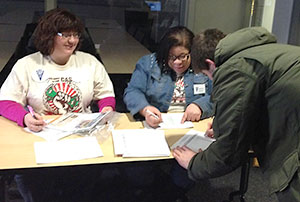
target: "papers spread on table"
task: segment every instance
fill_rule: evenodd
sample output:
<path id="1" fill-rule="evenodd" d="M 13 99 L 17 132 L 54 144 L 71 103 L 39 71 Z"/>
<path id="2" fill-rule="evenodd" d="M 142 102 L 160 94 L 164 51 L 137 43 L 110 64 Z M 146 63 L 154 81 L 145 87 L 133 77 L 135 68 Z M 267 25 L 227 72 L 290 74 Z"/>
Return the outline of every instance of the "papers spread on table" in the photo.
<path id="1" fill-rule="evenodd" d="M 190 130 L 174 144 L 171 147 L 171 149 L 175 149 L 177 146 L 182 147 L 182 146 L 186 146 L 195 152 L 199 152 L 199 149 L 205 150 L 211 143 L 215 141 L 215 139 L 205 136 L 205 132 L 202 132 L 194 130 Z"/>
<path id="2" fill-rule="evenodd" d="M 60 139 L 76 133 L 86 133 L 91 132 L 95 129 L 98 124 L 105 124 L 109 118 L 111 118 L 112 113 L 108 112 L 106 113 L 70 113 L 62 115 L 55 119 L 50 120 L 46 120 L 47 125 L 43 128 L 43 130 L 39 132 L 35 132 L 31 131 L 27 128 L 25 128 L 26 131 L 43 138 L 48 141 L 56 141 Z"/>
<path id="3" fill-rule="evenodd" d="M 36 159 L 36 163 L 39 164 L 50 163 L 63 162 L 77 160 L 92 158 L 103 156 L 103 154 L 99 144 L 95 136 L 88 137 L 82 137 L 74 139 L 70 139 L 52 142 L 34 142 L 34 148 Z"/>
<path id="4" fill-rule="evenodd" d="M 107 112 L 105 113 L 68 113 L 61 116 L 48 124 L 47 124 L 46 128 L 48 128 L 63 131 L 67 131 L 75 133 L 78 133 L 87 132 L 91 130 L 105 118 L 111 112 Z"/>
<path id="5" fill-rule="evenodd" d="M 186 121 L 183 123 L 181 123 L 181 119 L 182 119 L 184 113 L 161 113 L 163 122 L 158 125 L 160 126 L 156 129 L 160 129 L 185 128 L 192 128 L 194 127 L 192 122 L 188 121 Z M 146 121 L 143 121 L 143 123 L 144 127 L 149 129 L 152 128 L 152 127 L 147 124 Z"/>
<path id="6" fill-rule="evenodd" d="M 170 156 L 170 150 L 167 143 L 165 138 L 164 131 L 155 130 L 149 129 L 129 129 L 127 130 L 113 130 L 112 133 L 114 148 L 115 155 L 121 155 L 124 157 L 144 157 L 165 156 Z"/>
<path id="7" fill-rule="evenodd" d="M 33 134 L 37 136 L 41 137 L 47 141 L 56 141 L 60 139 L 68 136 L 73 134 L 73 132 L 69 132 L 56 130 L 47 128 L 43 128 L 43 130 L 39 132 L 34 132 L 32 131 L 28 128 L 24 128 L 24 130 Z"/>

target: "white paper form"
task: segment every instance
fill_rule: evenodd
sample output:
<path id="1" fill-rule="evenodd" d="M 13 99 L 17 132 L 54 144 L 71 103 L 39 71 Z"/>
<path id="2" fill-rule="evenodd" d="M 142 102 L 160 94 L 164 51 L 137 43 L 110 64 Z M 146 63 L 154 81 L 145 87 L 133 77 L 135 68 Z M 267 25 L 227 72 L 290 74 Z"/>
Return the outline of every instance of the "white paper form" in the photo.
<path id="1" fill-rule="evenodd" d="M 103 156 L 103 153 L 97 140 L 95 136 L 90 137 L 82 137 L 74 139 L 70 139 L 52 142 L 34 142 L 34 148 L 36 159 L 36 163 L 39 164 L 62 162 L 77 160 L 92 158 Z"/>
<path id="2" fill-rule="evenodd" d="M 183 117 L 184 113 L 161 113 L 163 122 L 159 124 L 159 127 L 155 129 L 167 129 L 184 128 L 193 128 L 194 126 L 192 122 L 190 121 L 185 121 L 182 125 L 181 121 L 182 117 Z M 152 128 L 152 127 L 147 124 L 146 121 L 143 121 L 143 123 L 144 127 L 149 129 Z"/>
<path id="3" fill-rule="evenodd" d="M 170 156 L 170 150 L 167 143 L 165 138 L 164 131 L 160 131 L 147 129 L 129 129 L 127 130 L 113 130 L 112 133 L 114 145 L 114 149 L 115 155 L 121 155 L 124 157 L 143 157 L 164 156 Z"/>
<path id="4" fill-rule="evenodd" d="M 202 132 L 194 130 L 190 130 L 174 144 L 171 147 L 171 149 L 175 149 L 177 146 L 182 147 L 182 146 L 186 146 L 195 152 L 199 152 L 199 149 L 205 150 L 211 143 L 215 141 L 215 139 L 205 136 L 205 132 Z"/>
<path id="5" fill-rule="evenodd" d="M 24 130 L 33 134 L 37 136 L 41 137 L 47 141 L 57 141 L 62 138 L 66 137 L 73 134 L 73 132 L 69 132 L 57 130 L 52 129 L 48 128 L 43 128 L 43 130 L 39 132 L 34 132 L 30 130 L 30 129 L 26 127 Z"/>

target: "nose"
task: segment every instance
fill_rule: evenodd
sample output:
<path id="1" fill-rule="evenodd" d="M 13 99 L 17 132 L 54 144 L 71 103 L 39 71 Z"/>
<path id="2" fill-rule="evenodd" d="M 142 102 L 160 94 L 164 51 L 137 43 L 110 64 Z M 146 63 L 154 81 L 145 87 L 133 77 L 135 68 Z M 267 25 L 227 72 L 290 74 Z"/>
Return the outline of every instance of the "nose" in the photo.
<path id="1" fill-rule="evenodd" d="M 183 61 L 177 58 L 174 60 L 174 63 L 179 64 L 183 63 L 181 62 Z"/>

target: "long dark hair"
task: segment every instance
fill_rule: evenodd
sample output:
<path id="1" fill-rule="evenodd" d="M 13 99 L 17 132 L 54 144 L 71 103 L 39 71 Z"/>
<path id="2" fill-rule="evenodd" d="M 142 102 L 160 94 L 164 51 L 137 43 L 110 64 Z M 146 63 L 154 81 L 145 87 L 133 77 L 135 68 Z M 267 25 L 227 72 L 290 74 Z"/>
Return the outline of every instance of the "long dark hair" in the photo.
<path id="1" fill-rule="evenodd" d="M 57 34 L 58 32 L 71 31 L 76 32 L 81 35 L 83 31 L 84 26 L 80 19 L 73 14 L 67 10 L 62 8 L 57 8 L 47 12 L 44 16 L 40 18 L 39 22 L 35 31 L 34 36 L 35 40 L 34 41 L 36 48 L 44 55 L 49 55 L 52 53 L 54 46 L 54 38 Z M 76 48 L 77 51 L 80 46 L 81 39 Z"/>
<path id="2" fill-rule="evenodd" d="M 169 52 L 172 47 L 178 46 L 182 46 L 189 50 L 190 51 L 191 50 L 192 42 L 194 35 L 192 31 L 187 28 L 183 26 L 177 26 L 169 29 L 165 35 L 164 35 L 160 41 L 159 47 L 157 53 L 156 51 L 157 62 L 162 72 L 171 70 L 170 69 L 169 65 L 168 67 L 168 62 Z"/>

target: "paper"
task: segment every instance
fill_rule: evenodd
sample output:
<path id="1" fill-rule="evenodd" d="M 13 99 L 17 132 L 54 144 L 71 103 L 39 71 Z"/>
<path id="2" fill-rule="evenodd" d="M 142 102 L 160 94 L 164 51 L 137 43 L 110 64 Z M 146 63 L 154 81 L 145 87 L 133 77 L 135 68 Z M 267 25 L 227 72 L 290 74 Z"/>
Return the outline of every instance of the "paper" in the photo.
<path id="1" fill-rule="evenodd" d="M 92 158 L 103 156 L 103 154 L 99 144 L 97 140 L 95 136 L 91 137 L 82 137 L 74 139 L 63 140 L 54 142 L 34 142 L 34 148 L 36 159 L 36 163 L 39 164 L 50 163 L 63 162 L 77 160 Z"/>
<path id="2" fill-rule="evenodd" d="M 124 157 L 144 157 L 165 156 L 170 156 L 170 150 L 167 143 L 165 138 L 164 131 L 151 130 L 147 129 L 133 129 L 131 130 L 112 130 L 112 134 L 114 145 L 114 149 L 115 155 L 121 155 Z"/>
<path id="3" fill-rule="evenodd" d="M 199 153 L 199 149 L 204 150 L 213 142 L 215 141 L 215 139 L 205 136 L 205 132 L 202 132 L 194 130 L 191 130 L 188 132 L 174 144 L 171 147 L 171 149 L 175 149 L 177 146 L 182 147 L 182 146 L 186 146 L 195 152 Z"/>
<path id="4" fill-rule="evenodd" d="M 183 128 L 192 128 L 194 127 L 192 122 L 188 121 L 185 121 L 182 125 L 181 120 L 182 118 L 184 113 L 161 113 L 163 122 L 159 124 L 159 127 L 155 129 L 166 129 Z M 143 123 L 144 127 L 149 129 L 152 128 L 152 127 L 147 124 L 146 121 L 143 121 Z"/>
<path id="5" fill-rule="evenodd" d="M 46 125 L 46 128 L 48 128 L 63 131 L 67 131 L 75 133 L 78 133 L 87 132 L 91 130 L 100 122 L 105 123 L 104 119 L 108 117 L 108 114 L 112 114 L 109 112 L 105 112 L 107 113 L 70 113 L 62 115 L 62 116 Z"/>
<path id="6" fill-rule="evenodd" d="M 56 130 L 47 128 L 43 128 L 43 130 L 39 132 L 34 132 L 30 130 L 30 129 L 26 127 L 24 130 L 31 133 L 35 135 L 43 138 L 47 141 L 57 141 L 63 138 L 73 134 L 73 132 L 63 131 Z"/>

